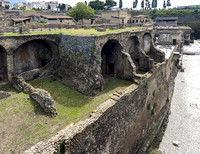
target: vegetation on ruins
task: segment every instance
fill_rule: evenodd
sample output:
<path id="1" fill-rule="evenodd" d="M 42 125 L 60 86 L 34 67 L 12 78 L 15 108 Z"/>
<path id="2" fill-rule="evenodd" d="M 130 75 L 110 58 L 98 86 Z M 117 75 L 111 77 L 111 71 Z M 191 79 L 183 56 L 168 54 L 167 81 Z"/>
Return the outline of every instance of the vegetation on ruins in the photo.
<path id="1" fill-rule="evenodd" d="M 47 31 L 40 31 L 30 32 L 30 34 L 26 34 L 12 33 L 6 33 L 3 35 L 8 36 L 13 36 L 28 35 L 33 34 L 31 35 L 44 34 L 58 34 L 62 33 L 64 34 L 71 35 L 88 36 L 92 35 L 96 36 L 99 35 L 110 34 L 115 33 L 129 31 L 140 30 L 143 28 L 141 27 L 129 27 L 131 28 L 120 29 L 112 30 L 108 29 L 107 28 L 105 32 L 100 32 L 94 29 L 95 28 L 89 29 L 67 29 Z"/>
<path id="2" fill-rule="evenodd" d="M 166 17 L 179 17 L 190 16 L 194 16 L 198 18 L 200 18 L 200 11 L 196 9 L 194 10 L 186 10 L 184 9 L 180 10 L 174 9 L 170 9 L 168 10 L 151 10 L 146 12 L 146 14 L 150 16 L 154 19 L 154 18 L 159 16 Z"/>
<path id="3" fill-rule="evenodd" d="M 71 9 L 70 10 L 67 14 L 67 15 L 72 17 L 76 20 L 79 20 L 85 18 L 89 18 L 93 16 L 94 16 L 94 10 L 89 6 L 84 3 L 80 2 L 76 4 L 76 6 Z"/>

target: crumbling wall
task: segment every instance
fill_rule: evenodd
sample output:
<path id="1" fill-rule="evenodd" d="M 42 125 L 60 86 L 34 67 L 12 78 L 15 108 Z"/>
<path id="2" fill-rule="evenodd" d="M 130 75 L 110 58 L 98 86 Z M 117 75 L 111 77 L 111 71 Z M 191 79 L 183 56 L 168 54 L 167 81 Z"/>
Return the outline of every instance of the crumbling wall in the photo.
<path id="1" fill-rule="evenodd" d="M 29 71 L 24 72 L 20 74 L 13 76 L 12 81 L 12 85 L 19 91 L 21 91 L 27 94 L 34 100 L 43 108 L 47 115 L 55 117 L 58 113 L 54 103 L 54 100 L 50 94 L 50 93 L 45 90 L 41 89 L 37 89 L 32 86 L 25 81 L 27 81 L 32 80 L 36 78 L 54 74 L 55 73 L 57 72 L 57 66 L 55 62 L 56 56 L 54 60 L 54 57 L 47 65 L 43 67 L 38 69 L 34 69 Z"/>
<path id="2" fill-rule="evenodd" d="M 49 116 L 55 116 L 57 115 L 57 111 L 55 105 L 54 106 L 54 101 L 50 94 L 46 91 L 42 89 L 37 89 L 32 86 L 25 81 L 21 75 L 16 75 L 18 76 L 13 77 L 12 83 L 15 88 L 19 91 L 21 91 L 25 93 L 30 95 L 30 97 L 38 103 L 40 103 L 39 104 Z M 26 72 L 26 74 L 29 74 L 29 72 Z M 28 76 L 30 75 L 25 75 Z"/>
<path id="3" fill-rule="evenodd" d="M 139 70 L 144 71 L 149 71 L 151 70 L 153 66 L 152 66 L 153 64 L 151 59 L 150 61 L 150 59 L 146 54 L 141 47 L 142 46 L 144 46 L 139 44 L 141 44 L 138 39 L 138 37 L 134 36 L 135 37 L 130 37 L 127 42 L 126 47 L 126 52 L 128 52 L 130 54 L 131 58 L 132 59 L 137 71 Z"/>
<path id="4" fill-rule="evenodd" d="M 7 70 L 6 72 L 7 68 L 5 67 L 7 67 L 6 60 L 6 53 L 4 49 L 2 49 L 4 48 L 0 46 L 0 82 L 8 80 L 7 79 Z"/>

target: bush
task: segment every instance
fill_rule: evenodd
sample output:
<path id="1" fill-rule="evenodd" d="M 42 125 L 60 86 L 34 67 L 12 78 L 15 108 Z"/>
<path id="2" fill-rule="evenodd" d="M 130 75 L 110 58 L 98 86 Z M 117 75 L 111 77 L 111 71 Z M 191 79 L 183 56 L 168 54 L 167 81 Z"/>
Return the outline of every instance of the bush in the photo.
<path id="1" fill-rule="evenodd" d="M 42 20 L 40 21 L 37 22 L 39 23 L 48 23 L 46 21 Z"/>

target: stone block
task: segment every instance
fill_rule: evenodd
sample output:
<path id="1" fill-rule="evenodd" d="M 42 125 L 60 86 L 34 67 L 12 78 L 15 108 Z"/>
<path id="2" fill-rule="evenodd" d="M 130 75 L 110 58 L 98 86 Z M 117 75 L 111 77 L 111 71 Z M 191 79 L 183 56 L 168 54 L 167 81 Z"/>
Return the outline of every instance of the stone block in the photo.
<path id="1" fill-rule="evenodd" d="M 91 26 L 85 26 L 84 29 L 91 29 Z"/>
<path id="2" fill-rule="evenodd" d="M 115 30 L 119 28 L 116 27 L 109 27 L 110 30 Z"/>
<path id="3" fill-rule="evenodd" d="M 75 28 L 73 29 L 79 29 L 83 28 L 79 25 L 77 25 L 73 27 Z"/>
<path id="4" fill-rule="evenodd" d="M 29 34 L 30 32 L 29 28 L 27 27 L 29 26 L 22 26 L 20 27 L 19 28 L 19 33 L 22 34 Z"/>

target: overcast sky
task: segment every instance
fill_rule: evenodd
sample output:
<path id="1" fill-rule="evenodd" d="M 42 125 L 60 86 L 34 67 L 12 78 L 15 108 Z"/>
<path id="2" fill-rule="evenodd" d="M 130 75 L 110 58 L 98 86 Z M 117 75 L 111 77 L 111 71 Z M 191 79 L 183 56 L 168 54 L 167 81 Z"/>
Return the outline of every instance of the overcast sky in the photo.
<path id="1" fill-rule="evenodd" d="M 200 0 L 170 0 L 172 5 L 172 7 L 180 6 L 195 5 L 200 5 Z M 69 5 L 76 6 L 74 5 L 78 2 L 85 2 L 85 0 L 56 0 L 62 3 L 71 4 Z M 132 4 L 134 0 L 122 0 L 123 2 L 123 8 L 128 8 L 126 7 L 131 8 L 132 6 Z M 165 0 L 157 0 L 158 2 L 158 8 L 162 8 L 163 4 L 163 1 Z M 143 0 L 138 0 L 138 8 L 142 7 L 141 6 L 141 1 Z M 37 1 L 42 1 L 44 0 L 26 0 L 30 2 Z M 119 0 L 115 0 L 117 3 L 118 5 L 119 1 Z M 91 0 L 87 0 L 88 3 Z M 49 1 L 50 0 L 46 0 L 44 1 Z M 106 0 L 101 0 L 104 1 Z M 151 1 L 153 0 L 149 0 Z"/>

